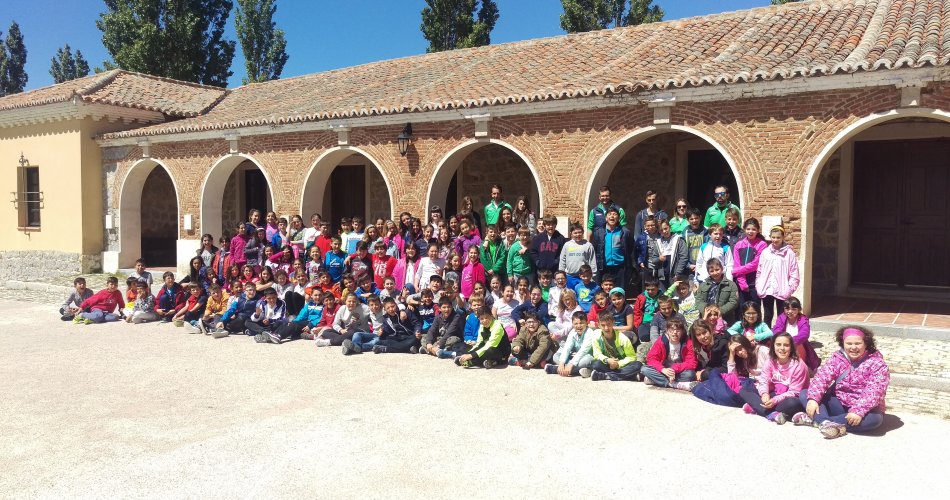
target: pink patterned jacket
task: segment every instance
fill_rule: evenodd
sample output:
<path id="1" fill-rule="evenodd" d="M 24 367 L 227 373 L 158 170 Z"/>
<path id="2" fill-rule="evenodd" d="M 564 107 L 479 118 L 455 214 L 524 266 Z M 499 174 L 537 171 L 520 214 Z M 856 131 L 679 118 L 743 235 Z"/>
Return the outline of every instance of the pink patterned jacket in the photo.
<path id="1" fill-rule="evenodd" d="M 849 408 L 849 412 L 857 414 L 863 418 L 867 413 L 875 409 L 885 412 L 885 397 L 889 382 L 889 370 L 880 352 L 871 353 L 856 364 L 852 364 L 843 351 L 837 351 L 819 369 L 811 381 L 808 391 L 808 399 L 820 401 L 835 382 L 834 394 L 843 405 Z M 842 374 L 846 374 L 839 380 Z"/>

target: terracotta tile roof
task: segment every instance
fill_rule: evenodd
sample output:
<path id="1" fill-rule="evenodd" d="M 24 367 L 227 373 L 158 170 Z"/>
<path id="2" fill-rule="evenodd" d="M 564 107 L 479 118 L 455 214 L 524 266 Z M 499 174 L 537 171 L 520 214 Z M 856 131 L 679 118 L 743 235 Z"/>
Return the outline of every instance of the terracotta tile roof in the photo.
<path id="1" fill-rule="evenodd" d="M 113 137 L 161 134 L 423 111 L 465 108 L 684 87 L 714 85 L 889 69 L 947 65 L 950 60 L 950 3 L 946 0 L 818 0 L 689 19 L 409 57 L 242 87 L 233 90 L 207 114 L 188 119 L 104 136 Z"/>
<path id="2" fill-rule="evenodd" d="M 196 116 L 210 108 L 228 92 L 224 89 L 120 70 L 112 70 L 103 73 L 85 77 L 38 89 L 0 98 L 0 111 L 68 101 L 76 97 L 87 103 L 97 103 L 155 111 L 174 117 L 189 117 Z"/>

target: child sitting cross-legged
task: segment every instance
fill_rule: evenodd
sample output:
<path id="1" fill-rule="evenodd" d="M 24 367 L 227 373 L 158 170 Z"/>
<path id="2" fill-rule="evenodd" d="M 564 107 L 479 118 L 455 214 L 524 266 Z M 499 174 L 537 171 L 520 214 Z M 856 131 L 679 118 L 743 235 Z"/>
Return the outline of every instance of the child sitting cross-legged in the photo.
<path id="1" fill-rule="evenodd" d="M 155 311 L 155 298 L 151 293 L 148 283 L 143 279 L 139 279 L 136 284 L 137 289 L 136 296 L 131 312 L 126 316 L 126 321 L 130 323 L 141 323 L 155 321 L 159 318 Z"/>
<path id="2" fill-rule="evenodd" d="M 658 341 L 654 342 L 647 356 L 647 365 L 643 367 L 642 372 L 646 379 L 647 384 L 684 390 L 691 390 L 694 385 L 697 364 L 693 344 L 686 336 L 685 322 L 679 318 L 672 318 L 667 321 L 665 333 Z"/>
<path id="3" fill-rule="evenodd" d="M 86 279 L 78 276 L 74 281 L 74 290 L 67 298 L 60 309 L 61 320 L 66 321 L 72 321 L 80 310 L 80 305 L 84 301 L 93 296 L 94 292 L 86 287 Z"/>
<path id="4" fill-rule="evenodd" d="M 377 354 L 390 353 L 403 353 L 418 352 L 422 330 L 421 325 L 415 314 L 404 310 L 400 310 L 394 299 L 388 297 L 383 303 L 384 316 L 382 322 L 382 331 L 377 342 L 372 348 L 373 352 Z M 355 341 L 344 345 L 344 353 L 348 347 L 350 352 L 360 352 Z"/>
<path id="5" fill-rule="evenodd" d="M 79 311 L 75 316 L 74 323 L 81 324 L 87 324 L 117 321 L 124 301 L 122 294 L 118 289 L 118 279 L 111 275 L 106 281 L 106 288 L 86 299 L 79 305 Z"/>
<path id="6" fill-rule="evenodd" d="M 164 284 L 156 296 L 155 307 L 155 311 L 162 322 L 170 322 L 174 316 L 184 305 L 186 298 L 181 285 L 175 281 L 174 273 L 170 272 L 163 273 Z"/>
<path id="7" fill-rule="evenodd" d="M 188 333 L 193 334 L 201 333 L 201 329 L 197 326 L 204 311 L 207 300 L 207 296 L 203 294 L 203 290 L 199 283 L 192 282 L 184 286 L 190 292 L 184 306 L 173 316 L 173 321 L 182 320 L 185 328 Z"/>
<path id="8" fill-rule="evenodd" d="M 743 386 L 738 394 L 745 402 L 743 409 L 746 413 L 760 415 L 777 424 L 784 424 L 789 417 L 804 410 L 799 396 L 808 386 L 808 368 L 804 362 L 800 360 L 791 335 L 783 331 L 773 338 L 769 354 L 769 361 L 763 365 L 753 387 L 749 385 Z"/>
<path id="9" fill-rule="evenodd" d="M 268 288 L 263 291 L 264 298 L 258 302 L 255 312 L 245 323 L 245 327 L 249 331 L 249 335 L 253 335 L 256 343 L 269 343 L 280 344 L 281 340 L 276 330 L 286 322 L 286 311 L 284 302 L 278 298 L 276 290 L 272 288 Z"/>
<path id="10" fill-rule="evenodd" d="M 572 329 L 553 357 L 553 363 L 548 365 L 544 368 L 548 374 L 557 374 L 567 377 L 580 375 L 584 378 L 589 378 L 592 373 L 591 366 L 594 360 L 592 353 L 593 342 L 598 333 L 595 329 L 588 327 L 588 319 L 583 311 L 576 311 L 572 317 Z"/>
<path id="11" fill-rule="evenodd" d="M 209 334 L 214 330 L 214 325 L 219 321 L 221 317 L 227 309 L 229 299 L 229 295 L 225 292 L 219 284 L 212 284 L 209 288 L 209 294 L 203 314 L 197 325 L 199 329 L 202 333 Z"/>
<path id="12" fill-rule="evenodd" d="M 639 374 L 642 364 L 636 360 L 636 354 L 633 343 L 626 335 L 618 334 L 614 326 L 614 318 L 612 313 L 604 311 L 597 320 L 601 331 L 599 336 L 593 341 L 593 358 L 591 380 L 632 381 Z"/>
<path id="13" fill-rule="evenodd" d="M 477 312 L 480 326 L 476 343 L 469 352 L 455 359 L 455 364 L 464 367 L 483 366 L 485 368 L 492 368 L 506 362 L 511 352 L 511 344 L 503 326 L 494 316 L 490 308 L 484 306 Z"/>
<path id="14" fill-rule="evenodd" d="M 449 296 L 444 296 L 440 299 L 438 309 L 439 313 L 435 318 L 430 327 L 426 329 L 426 333 L 420 353 L 430 354 L 436 356 L 447 348 L 451 349 L 462 341 L 465 318 L 463 314 L 456 311 L 454 301 Z"/>
<path id="15" fill-rule="evenodd" d="M 511 354 L 508 365 L 519 366 L 524 369 L 529 369 L 537 367 L 544 368 L 551 353 L 552 344 L 548 332 L 536 313 L 528 311 L 523 315 L 525 322 L 512 343 Z"/>

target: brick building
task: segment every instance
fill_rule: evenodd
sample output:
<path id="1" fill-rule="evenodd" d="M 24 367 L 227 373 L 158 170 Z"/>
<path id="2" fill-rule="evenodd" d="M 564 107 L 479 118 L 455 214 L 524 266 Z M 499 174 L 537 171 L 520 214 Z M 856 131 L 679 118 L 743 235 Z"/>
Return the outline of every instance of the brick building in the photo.
<path id="1" fill-rule="evenodd" d="M 567 219 L 581 218 L 596 202 L 598 185 L 611 184 L 615 199 L 632 212 L 642 207 L 643 191 L 657 189 L 667 210 L 679 196 L 704 210 L 717 183 L 731 184 L 744 215 L 784 223 L 802 264 L 803 284 L 798 293 L 809 305 L 812 296 L 867 291 L 908 295 L 950 291 L 950 201 L 950 8 L 945 1 L 825 0 L 398 59 L 227 90 L 211 107 L 191 117 L 166 116 L 159 124 L 100 134 L 97 141 L 102 151 L 104 221 L 103 262 L 107 270 L 129 266 L 145 246 L 167 245 L 170 264 L 185 265 L 203 232 L 217 236 L 243 218 L 248 208 L 274 209 L 280 215 L 321 213 L 331 219 L 354 214 L 387 218 L 404 210 L 421 215 L 434 203 L 452 210 L 465 194 L 484 206 L 491 183 L 501 182 L 509 200 L 524 193 L 537 213 Z M 118 87 L 112 93 L 116 105 L 134 109 L 149 92 L 125 93 Z M 412 142 L 405 156 L 400 155 L 396 138 L 411 123 Z M 187 89 L 168 100 L 189 100 Z"/>

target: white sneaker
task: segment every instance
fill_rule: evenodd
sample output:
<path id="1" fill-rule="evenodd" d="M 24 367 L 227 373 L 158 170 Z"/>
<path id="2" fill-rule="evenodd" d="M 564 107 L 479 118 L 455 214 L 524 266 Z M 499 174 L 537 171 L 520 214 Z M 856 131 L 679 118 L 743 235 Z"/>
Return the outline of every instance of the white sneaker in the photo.
<path id="1" fill-rule="evenodd" d="M 189 322 L 185 322 L 183 325 L 184 329 L 190 334 L 196 334 L 200 333 L 200 330 L 195 326 Z"/>
<path id="2" fill-rule="evenodd" d="M 205 334 L 206 335 L 210 335 L 211 332 L 208 331 L 204 324 L 202 320 L 199 319 L 197 322 L 197 327 L 201 333 Z"/>
<path id="3" fill-rule="evenodd" d="M 217 329 L 219 330 L 215 330 L 212 334 L 213 338 L 217 339 L 222 338 L 229 336 L 229 332 L 225 329 Z"/>
<path id="4" fill-rule="evenodd" d="M 315 340 L 315 345 L 318 347 L 325 347 L 330 346 L 331 343 L 329 339 L 319 338 Z"/>

